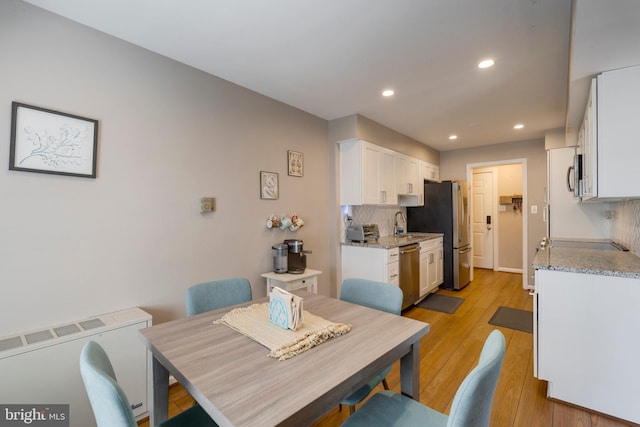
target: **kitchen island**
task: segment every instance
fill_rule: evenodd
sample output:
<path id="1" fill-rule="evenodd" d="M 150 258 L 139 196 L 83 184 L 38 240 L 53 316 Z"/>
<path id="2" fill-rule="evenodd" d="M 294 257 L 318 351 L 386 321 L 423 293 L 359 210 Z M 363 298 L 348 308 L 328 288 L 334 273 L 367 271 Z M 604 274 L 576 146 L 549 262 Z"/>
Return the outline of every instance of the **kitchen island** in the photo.
<path id="1" fill-rule="evenodd" d="M 610 250 L 558 247 L 539 250 L 532 265 L 535 271 L 534 314 L 534 377 L 548 381 L 547 394 L 549 398 L 560 400 L 627 421 L 640 423 L 640 408 L 637 404 L 640 390 L 640 364 L 637 362 L 640 346 L 640 258 L 628 252 Z"/>

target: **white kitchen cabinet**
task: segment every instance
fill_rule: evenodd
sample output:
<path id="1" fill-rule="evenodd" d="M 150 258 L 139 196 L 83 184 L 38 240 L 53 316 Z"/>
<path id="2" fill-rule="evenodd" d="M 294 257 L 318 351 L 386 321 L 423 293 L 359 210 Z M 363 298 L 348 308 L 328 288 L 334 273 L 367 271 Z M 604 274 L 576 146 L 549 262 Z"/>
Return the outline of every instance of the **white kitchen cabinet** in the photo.
<path id="1" fill-rule="evenodd" d="M 399 206 L 424 206 L 424 187 L 419 160 L 399 153 L 396 153 L 396 176 L 398 199 Z"/>
<path id="2" fill-rule="evenodd" d="M 421 180 L 424 180 L 436 182 L 440 182 L 439 171 L 439 167 L 430 163 L 421 160 L 419 164 L 420 168 Z"/>
<path id="3" fill-rule="evenodd" d="M 396 173 L 397 193 L 407 195 L 416 195 L 420 194 L 421 183 L 420 176 L 419 160 L 398 153 L 396 156 Z"/>
<path id="4" fill-rule="evenodd" d="M 444 262 L 443 264 L 444 259 L 443 252 L 443 240 L 441 237 L 438 242 L 440 242 L 436 252 L 436 266 L 437 270 L 436 275 L 436 282 L 435 286 L 438 286 L 444 283 L 444 277 L 443 270 Z"/>
<path id="5" fill-rule="evenodd" d="M 439 238 L 420 242 L 420 292 L 419 297 L 422 298 L 428 294 L 435 291 L 439 285 L 443 283 L 443 238 Z"/>
<path id="6" fill-rule="evenodd" d="M 373 280 L 388 283 L 399 287 L 399 247 L 389 249 L 373 247 L 343 245 L 341 257 L 342 263 L 342 280 L 349 278 L 359 278 Z"/>
<path id="7" fill-rule="evenodd" d="M 637 403 L 640 380 L 640 366 L 637 359 L 640 352 L 640 342 L 637 338 L 640 333 L 640 279 L 549 270 L 536 270 L 535 275 L 536 288 L 534 298 L 534 375 L 540 379 L 548 381 L 547 397 L 564 401 L 636 423 L 640 423 L 640 407 Z"/>
<path id="8" fill-rule="evenodd" d="M 397 205 L 395 161 L 395 152 L 363 140 L 351 140 L 340 143 L 340 205 L 362 205 L 366 204 L 381 205 Z"/>
<path id="9" fill-rule="evenodd" d="M 579 140 L 580 148 L 583 155 L 582 201 L 601 201 L 640 198 L 640 186 L 636 185 L 640 178 L 640 169 L 637 165 L 637 156 L 632 155 L 638 151 L 636 122 L 640 106 L 640 66 L 604 72 L 593 79 L 590 96 Z"/>

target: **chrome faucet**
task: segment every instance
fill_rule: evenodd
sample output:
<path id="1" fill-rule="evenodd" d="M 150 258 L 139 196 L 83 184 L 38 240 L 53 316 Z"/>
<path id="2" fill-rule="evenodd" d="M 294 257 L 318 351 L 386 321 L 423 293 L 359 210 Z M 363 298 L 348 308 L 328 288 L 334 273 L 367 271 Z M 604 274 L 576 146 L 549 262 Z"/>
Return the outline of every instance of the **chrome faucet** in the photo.
<path id="1" fill-rule="evenodd" d="M 404 223 L 406 227 L 406 219 L 402 211 L 397 211 L 394 216 L 394 235 L 396 235 L 400 234 L 399 231 L 400 230 L 398 226 L 398 216 L 399 214 L 401 219 Z"/>

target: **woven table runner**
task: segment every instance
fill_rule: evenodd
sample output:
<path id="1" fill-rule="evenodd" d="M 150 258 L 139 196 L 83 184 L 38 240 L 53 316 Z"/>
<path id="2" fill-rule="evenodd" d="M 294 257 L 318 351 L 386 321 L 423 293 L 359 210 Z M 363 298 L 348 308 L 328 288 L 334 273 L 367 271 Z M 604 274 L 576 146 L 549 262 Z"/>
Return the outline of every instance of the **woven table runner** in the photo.
<path id="1" fill-rule="evenodd" d="M 285 360 L 303 352 L 333 337 L 343 335 L 351 330 L 351 325 L 334 323 L 305 311 L 303 324 L 296 330 L 284 329 L 274 324 L 269 321 L 269 303 L 263 303 L 235 309 L 225 314 L 222 318 L 215 320 L 213 324 L 224 324 L 261 344 L 270 350 L 269 356 L 281 360 Z"/>

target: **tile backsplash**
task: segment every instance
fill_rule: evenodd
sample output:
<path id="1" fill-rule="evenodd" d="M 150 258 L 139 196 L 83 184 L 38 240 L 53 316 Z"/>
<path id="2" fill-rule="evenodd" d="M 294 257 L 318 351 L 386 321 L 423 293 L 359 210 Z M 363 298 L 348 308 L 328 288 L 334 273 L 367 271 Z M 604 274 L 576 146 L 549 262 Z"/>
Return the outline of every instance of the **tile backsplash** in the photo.
<path id="1" fill-rule="evenodd" d="M 405 220 L 406 218 L 406 208 L 397 206 L 385 206 L 364 205 L 360 206 L 351 206 L 351 215 L 353 219 L 353 224 L 376 224 L 378 225 L 381 236 L 392 235 L 394 231 L 394 217 L 396 212 L 401 211 Z M 342 236 L 344 241 L 346 227 L 345 225 Z M 402 225 L 406 230 L 406 225 L 403 221 Z"/>
<path id="2" fill-rule="evenodd" d="M 613 240 L 629 248 L 631 252 L 640 257 L 640 200 L 615 203 L 612 207 L 615 213 L 612 225 L 612 240 Z"/>

